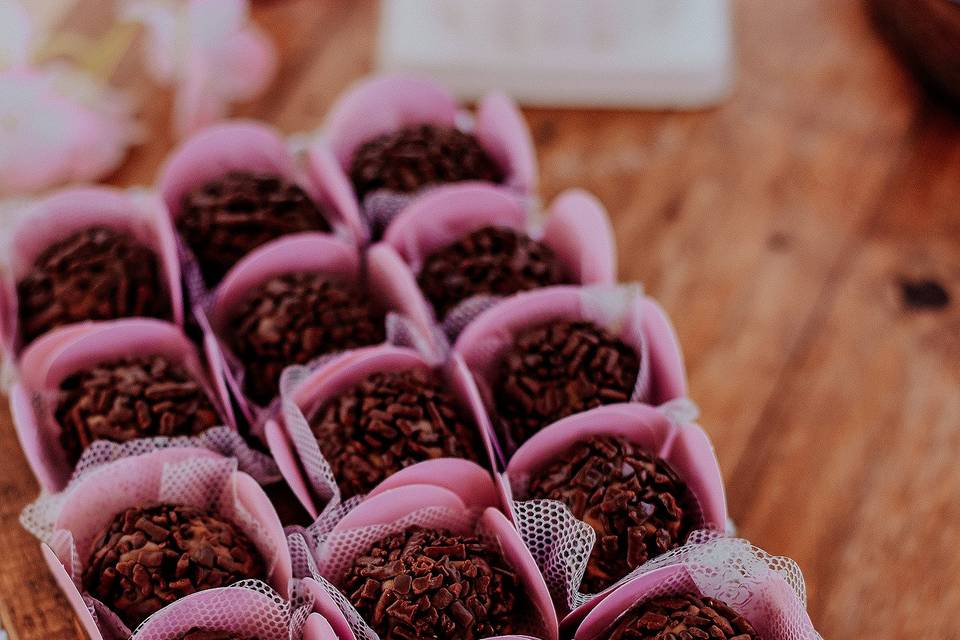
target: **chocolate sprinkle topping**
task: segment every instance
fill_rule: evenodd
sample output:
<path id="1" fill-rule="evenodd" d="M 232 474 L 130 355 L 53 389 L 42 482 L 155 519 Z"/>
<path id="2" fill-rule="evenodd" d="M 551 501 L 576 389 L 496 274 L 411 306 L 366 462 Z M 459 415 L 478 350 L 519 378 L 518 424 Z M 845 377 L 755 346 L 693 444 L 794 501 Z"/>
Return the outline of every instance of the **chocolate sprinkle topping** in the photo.
<path id="1" fill-rule="evenodd" d="M 558 500 L 566 504 L 574 516 L 590 525 L 597 535 L 582 584 L 582 590 L 588 593 L 599 593 L 647 561 L 680 546 L 694 527 L 689 489 L 664 460 L 640 449 L 621 437 L 597 436 L 576 444 L 531 477 L 528 489 L 529 497 Z"/>
<path id="2" fill-rule="evenodd" d="M 17 285 L 20 331 L 24 344 L 55 328 L 71 323 L 92 320 L 107 320 L 125 317 L 142 316 L 168 319 L 172 317 L 169 293 L 158 258 L 152 250 L 141 244 L 128 234 L 104 227 L 92 227 L 74 233 L 50 246 L 36 258 L 30 271 Z"/>
<path id="3" fill-rule="evenodd" d="M 623 615 L 606 640 L 758 640 L 759 636 L 748 620 L 720 601 L 694 593 L 685 593 L 678 595 L 658 597 L 636 606 Z"/>
<path id="4" fill-rule="evenodd" d="M 227 586 L 242 579 L 264 579 L 265 565 L 253 543 L 234 525 L 193 507 L 164 504 L 154 506 L 128 509 L 116 515 L 94 542 L 92 555 L 83 573 L 83 584 L 90 593 L 116 612 L 129 627 L 133 628 L 153 613 L 170 603 L 192 593 L 211 588 Z"/>
<path id="5" fill-rule="evenodd" d="M 207 285 L 211 287 L 219 282 L 233 265 L 250 252 L 269 241 L 287 234 L 310 231 L 329 231 L 331 226 L 320 210 L 299 186 L 280 177 L 239 172 L 230 172 L 221 179 L 210 182 L 194 190 L 185 197 L 182 212 L 176 221 L 177 229 L 196 257 Z"/>
<path id="6" fill-rule="evenodd" d="M 247 395 L 262 406 L 268 404 L 278 393 L 280 375 L 287 365 L 304 364 L 324 354 L 380 343 L 385 340 L 385 315 L 371 305 L 367 294 L 348 284 L 335 282 L 317 273 L 292 273 L 273 278 L 256 289 L 231 319 L 229 341 L 234 352 L 245 367 L 244 389 Z"/>
<path id="7" fill-rule="evenodd" d="M 455 128 L 424 124 L 405 128 L 381 135 L 361 145 L 354 154 L 348 173 L 361 203 L 367 194 L 382 189 L 406 193 L 414 192 L 428 185 L 473 180 L 500 183 L 504 177 L 502 171 L 473 136 Z"/>
<path id="8" fill-rule="evenodd" d="M 554 321 L 528 330 L 520 334 L 501 360 L 494 392 L 497 413 L 517 446 L 549 424 L 564 417 L 606 404 L 629 401 L 636 383 L 640 365 L 639 355 L 629 346 L 606 330 L 589 322 Z"/>
<path id="9" fill-rule="evenodd" d="M 344 499 L 369 492 L 390 475 L 417 462 L 444 457 L 455 457 L 478 461 L 480 448 L 475 429 L 464 419 L 455 399 L 435 375 L 419 369 L 405 371 L 373 374 L 345 392 L 325 402 L 311 421 L 311 427 L 325 458 L 329 461 Z"/>
<path id="10" fill-rule="evenodd" d="M 507 296 L 515 293 L 565 282 L 560 262 L 550 248 L 520 232 L 504 227 L 488 226 L 477 230 L 428 256 L 418 276 L 418 283 L 440 319 L 461 302 L 475 295 Z"/>
<path id="11" fill-rule="evenodd" d="M 340 587 L 364 619 L 383 640 L 409 640 L 442 638 L 448 640 L 469 640 L 516 633 L 516 612 L 524 605 L 525 599 L 519 577 L 506 565 L 499 552 L 476 537 L 456 535 L 448 531 L 413 527 L 403 532 L 390 535 L 375 543 L 367 553 L 357 557 Z"/>
<path id="12" fill-rule="evenodd" d="M 97 440 L 124 442 L 139 438 L 163 436 L 195 435 L 221 423 L 218 414 L 201 385 L 188 374 L 185 368 L 158 355 L 148 357 L 124 359 L 103 363 L 68 376 L 61 382 L 55 416 L 62 428 L 60 440 L 70 462 L 75 464 L 84 450 Z"/>

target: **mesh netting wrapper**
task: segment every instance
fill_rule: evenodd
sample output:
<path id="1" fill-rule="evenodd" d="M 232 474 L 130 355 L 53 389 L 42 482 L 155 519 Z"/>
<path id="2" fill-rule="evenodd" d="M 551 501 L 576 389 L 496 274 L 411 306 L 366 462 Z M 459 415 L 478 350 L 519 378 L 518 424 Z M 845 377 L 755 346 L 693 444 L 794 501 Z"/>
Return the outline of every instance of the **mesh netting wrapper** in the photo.
<path id="1" fill-rule="evenodd" d="M 85 629 L 92 637 L 110 640 L 129 637 L 130 630 L 115 612 L 83 589 L 82 574 L 96 538 L 115 515 L 129 508 L 158 504 L 172 504 L 199 509 L 232 524 L 251 541 L 263 562 L 267 584 L 253 589 L 267 594 L 271 588 L 283 596 L 287 595 L 292 575 L 290 556 L 281 524 L 269 500 L 255 480 L 237 469 L 236 461 L 224 458 L 208 450 L 192 448 L 169 448 L 140 456 L 116 461 L 89 471 L 69 484 L 62 493 L 42 497 L 26 509 L 21 517 L 22 524 L 43 542 L 47 564 Z"/>

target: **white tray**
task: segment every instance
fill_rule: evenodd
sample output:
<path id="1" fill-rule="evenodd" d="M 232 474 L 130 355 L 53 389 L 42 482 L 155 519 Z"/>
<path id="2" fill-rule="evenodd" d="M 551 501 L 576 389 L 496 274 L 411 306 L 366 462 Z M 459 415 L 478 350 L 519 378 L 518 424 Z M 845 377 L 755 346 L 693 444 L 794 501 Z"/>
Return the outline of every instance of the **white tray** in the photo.
<path id="1" fill-rule="evenodd" d="M 717 103 L 729 92 L 733 79 L 733 57 L 729 0 L 382 0 L 377 64 L 382 70 L 419 72 L 431 75 L 464 99 L 475 99 L 492 88 L 500 88 L 525 105 L 667 108 L 699 108 Z"/>

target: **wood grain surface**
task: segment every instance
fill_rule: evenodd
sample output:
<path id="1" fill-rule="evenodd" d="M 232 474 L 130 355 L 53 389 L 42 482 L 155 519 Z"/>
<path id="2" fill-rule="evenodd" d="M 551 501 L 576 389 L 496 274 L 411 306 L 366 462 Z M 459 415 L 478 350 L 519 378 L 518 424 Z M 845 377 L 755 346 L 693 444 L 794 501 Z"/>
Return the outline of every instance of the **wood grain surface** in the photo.
<path id="1" fill-rule="evenodd" d="M 539 152 L 545 200 L 574 185 L 592 190 L 607 204 L 615 225 L 623 280 L 639 280 L 671 313 L 685 351 L 693 397 L 702 408 L 702 423 L 714 439 L 739 533 L 773 553 L 797 559 L 807 578 L 811 616 L 825 638 L 960 638 L 955 612 L 960 605 L 960 464 L 960 178 L 960 118 L 923 97 L 876 35 L 859 0 L 735 0 L 739 73 L 736 90 L 722 108 L 696 113 L 657 113 L 526 110 Z M 368 1 L 257 0 L 254 14 L 283 50 L 279 79 L 262 99 L 239 110 L 241 115 L 266 119 L 288 133 L 315 127 L 338 93 L 371 68 L 377 8 Z M 36 542 L 17 525 L 18 512 L 37 493 L 4 406 L 0 411 L 0 447 L 6 454 L 0 467 L 0 617 L 14 639 L 79 638 L 71 615 L 42 566 Z M 109 181 L 121 185 L 149 183 L 174 141 L 168 129 L 170 97 L 142 79 L 132 63 L 121 66 L 120 77 L 145 97 L 144 117 L 154 134 Z M 94 20 L 85 5 L 63 19 L 90 25 Z M 921 293 L 939 285 L 953 298 L 945 305 Z"/>

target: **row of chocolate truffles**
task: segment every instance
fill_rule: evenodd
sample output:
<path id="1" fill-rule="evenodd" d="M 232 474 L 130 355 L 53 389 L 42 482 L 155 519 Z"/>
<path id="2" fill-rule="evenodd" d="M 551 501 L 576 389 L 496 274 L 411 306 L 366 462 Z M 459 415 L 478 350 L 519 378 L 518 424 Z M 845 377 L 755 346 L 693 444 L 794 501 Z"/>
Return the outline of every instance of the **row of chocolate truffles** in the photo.
<path id="1" fill-rule="evenodd" d="M 208 316 L 224 347 L 250 368 L 243 390 L 253 405 L 265 406 L 276 396 L 278 375 L 287 364 L 303 364 L 324 354 L 384 341 L 386 315 L 394 311 L 423 329 L 442 317 L 451 336 L 460 331 L 477 313 L 501 298 L 522 291 L 563 283 L 612 284 L 615 272 L 609 224 L 603 211 L 591 197 L 575 192 L 561 196 L 552 208 L 539 241 L 519 230 L 529 223 L 520 203 L 487 186 L 459 186 L 436 190 L 402 212 L 387 241 L 364 253 L 332 235 L 304 231 L 268 242 L 238 262 L 213 292 L 212 303 L 195 305 L 195 311 Z M 109 190 L 69 191 L 43 202 L 24 220 L 14 238 L 17 249 L 6 314 L 4 342 L 15 351 L 52 329 L 83 321 L 142 316 L 183 321 L 185 304 L 178 295 L 180 266 L 173 258 L 170 235 L 156 206 L 145 208 L 137 199 Z M 69 223 L 57 226 L 67 237 L 54 241 L 44 220 L 65 218 Z M 92 210 L 98 206 L 115 211 L 109 217 Z M 83 201 L 77 210 L 68 204 L 74 196 Z M 133 237 L 132 226 L 140 229 L 142 241 Z M 365 261 L 371 265 L 367 274 L 361 268 Z"/>
<path id="2" fill-rule="evenodd" d="M 51 523 L 46 558 L 91 638 L 175 640 L 202 637 L 276 638 L 284 609 L 275 605 L 288 597 L 323 615 L 290 637 L 351 638 L 353 631 L 369 629 L 382 638 L 478 638 L 521 635 L 556 640 L 560 622 L 543 578 L 513 524 L 501 513 L 502 500 L 490 477 L 467 474 L 446 477 L 436 485 L 415 477 L 367 498 L 326 531 L 296 532 L 286 539 L 264 493 L 251 478 L 235 470 L 235 462 L 208 451 L 184 448 L 143 455 L 108 463 L 73 482 L 57 505 L 38 504 L 31 515 Z M 601 597 L 598 606 L 572 612 L 563 621 L 566 628 L 586 630 L 592 638 L 816 638 L 792 634 L 795 626 L 807 624 L 795 567 L 783 559 L 772 560 L 740 540 L 718 539 L 694 546 L 664 569 L 648 572 Z M 721 572 L 723 583 L 697 580 L 698 575 L 727 565 L 738 570 Z M 726 604 L 714 595 L 746 591 L 754 598 Z M 305 611 L 285 623 L 303 623 Z M 597 617 L 607 622 L 597 636 Z M 308 635 L 309 628 L 328 635 Z"/>
<path id="3" fill-rule="evenodd" d="M 473 402 L 473 419 L 465 409 L 477 396 L 463 367 L 454 365 L 446 381 L 415 352 L 387 347 L 358 354 L 348 354 L 320 369 L 297 390 L 298 405 L 319 407 L 309 424 L 313 444 L 328 461 L 344 498 L 386 487 L 385 480 L 407 469 L 407 478 L 439 471 L 439 475 L 457 477 L 470 467 L 450 465 L 418 470 L 417 463 L 455 458 L 479 459 L 481 447 L 476 426 L 485 423 L 482 407 Z M 575 516 L 593 527 L 599 541 L 591 555 L 584 584 L 588 592 L 600 591 L 651 559 L 683 544 L 692 528 L 704 524 L 695 517 L 698 507 L 722 492 L 719 476 L 711 451 L 704 437 L 699 449 L 685 436 L 670 439 L 661 431 L 644 451 L 622 438 L 585 436 L 540 464 L 546 464 L 530 481 L 526 498 L 563 501 Z M 40 375 L 55 370 L 67 376 L 60 382 L 56 416 L 76 411 L 75 407 L 109 409 L 109 414 L 78 415 L 77 420 L 115 418 L 124 403 L 154 400 L 168 404 L 169 393 L 152 393 L 153 385 L 169 386 L 169 382 L 150 377 L 169 373 L 171 359 L 183 359 L 195 373 L 197 359 L 188 342 L 174 327 L 153 321 L 136 320 L 87 326 L 85 335 L 63 335 L 67 343 L 48 347 L 57 357 L 47 362 L 26 357 Z M 578 414 L 582 422 L 615 428 L 619 415 L 643 409 L 648 415 L 622 429 L 626 434 L 640 434 L 672 424 L 657 411 L 644 405 L 612 406 L 611 416 Z M 701 461 L 701 468 L 685 469 L 687 476 L 696 476 L 701 495 L 694 495 L 668 462 L 654 454 L 659 443 L 686 442 L 684 453 Z M 136 352 L 165 341 L 173 343 L 164 354 L 139 359 L 152 367 L 134 366 L 129 359 L 114 359 L 125 350 Z M 180 380 L 169 391 L 194 393 L 180 405 L 175 403 L 167 409 L 181 416 L 190 414 L 199 385 L 185 386 Z M 541 441 L 550 442 L 567 429 L 563 421 L 538 434 Z M 536 457 L 536 442 L 518 451 L 517 460 Z M 282 468 L 295 487 L 295 465 Z M 76 422 L 69 422 L 60 436 L 73 435 Z M 70 370 L 85 361 L 95 364 L 76 373 Z M 555 482 L 557 476 L 574 477 L 571 485 Z M 712 518 L 713 526 L 723 526 L 723 513 Z M 308 467 L 312 457 L 308 455 L 301 462 Z M 460 391 L 457 400 L 449 389 Z"/>
<path id="4" fill-rule="evenodd" d="M 424 301 L 419 290 L 454 292 L 468 296 L 452 315 L 458 332 L 485 308 L 509 293 L 555 282 L 553 278 L 537 280 L 544 264 L 518 248 L 517 236 L 506 235 L 512 227 L 525 225 L 525 213 L 516 201 L 488 188 L 463 186 L 439 190 L 417 202 L 397 222 L 393 245 L 382 244 L 362 253 L 343 240 L 325 234 L 299 233 L 269 242 L 241 260 L 214 292 L 211 303 L 199 308 L 233 364 L 246 417 L 253 418 L 257 407 L 266 406 L 277 396 L 279 376 L 285 366 L 305 363 L 327 354 L 383 342 L 387 334 L 387 315 L 392 314 L 405 318 L 414 331 L 430 334 L 434 319 L 431 305 L 441 308 L 447 303 L 437 297 Z M 98 296 L 136 290 L 139 300 L 160 300 L 178 322 L 184 317 L 183 301 L 165 292 L 179 289 L 178 264 L 171 260 L 170 237 L 163 232 L 162 214 L 131 197 L 107 190 L 64 193 L 42 203 L 36 213 L 25 220 L 14 244 L 24 250 L 15 262 L 29 264 L 29 248 L 43 247 L 48 234 L 44 219 L 62 215 L 85 227 L 60 241 L 54 242 L 40 253 L 57 253 L 56 269 L 43 276 L 79 290 L 87 308 L 130 309 L 133 316 L 150 315 L 143 306 L 101 306 Z M 561 265 L 579 283 L 611 283 L 615 269 L 605 214 L 591 198 L 576 192 L 559 198 L 546 225 L 542 250 L 566 256 Z M 133 225 L 155 240 L 154 247 L 167 247 L 163 275 L 142 283 L 136 277 L 144 263 L 137 260 L 128 263 L 108 254 L 109 269 L 103 269 L 102 245 L 78 243 L 76 238 L 99 237 L 127 238 Z M 11 298 L 25 327 L 37 305 L 25 302 L 24 284 L 36 280 L 29 271 Z M 4 322 L 7 344 L 23 343 L 24 333 L 16 331 L 16 323 Z M 446 245 L 430 225 L 439 219 L 454 241 Z M 74 321 L 103 319 L 119 314 L 108 313 L 71 316 Z M 71 196 L 84 196 L 76 216 L 69 216 Z M 584 225 L 599 231 L 591 244 L 578 229 Z M 467 266 L 458 272 L 451 251 L 458 254 Z M 71 296 L 48 297 L 52 309 Z M 95 208 L 102 205 L 116 220 L 98 214 Z M 432 243 L 440 247 L 423 255 L 416 254 Z M 420 290 L 410 268 L 418 267 Z M 143 213 L 122 219 L 128 210 Z M 464 246 L 475 253 L 463 258 Z M 45 256 L 33 263 L 48 265 Z M 16 316 L 9 307 L 6 319 Z"/>
<path id="5" fill-rule="evenodd" d="M 478 396 L 462 367 L 447 367 L 447 374 L 432 367 L 416 352 L 387 347 L 359 354 L 348 354 L 318 370 L 298 388 L 295 398 L 309 416 L 307 440 L 329 464 L 342 499 L 366 494 L 407 468 L 416 474 L 418 462 L 458 458 L 476 461 L 490 469 L 489 442 L 482 442 L 493 435 L 483 431 L 483 407 L 470 402 Z M 197 411 L 197 406 L 213 408 L 212 395 L 202 391 L 209 386 L 195 381 L 205 377 L 189 342 L 172 326 L 143 319 L 87 326 L 83 335 L 63 335 L 65 342 L 35 352 L 31 348 L 25 359 L 41 379 L 52 371 L 64 376 L 50 394 L 36 390 L 32 398 L 56 396 L 55 408 L 45 417 L 60 422 L 59 442 L 76 444 L 80 438 L 122 441 L 134 437 L 171 434 L 158 428 L 175 420 L 195 419 L 209 411 Z M 603 491 L 589 497 L 593 504 L 584 504 L 586 482 L 575 485 L 569 495 L 555 494 L 551 484 L 543 480 L 543 492 L 532 491 L 531 497 L 565 500 L 575 516 L 592 524 L 603 542 L 593 555 L 587 576 L 604 575 L 611 579 L 587 590 L 600 590 L 651 558 L 681 545 L 692 525 L 686 485 L 675 476 L 666 463 L 642 451 L 630 458 L 636 465 L 652 465 L 649 470 L 636 467 L 636 476 L 606 487 L 610 494 L 638 491 L 616 514 Z M 52 431 L 43 428 L 44 413 L 28 413 L 43 406 L 15 389 L 17 428 L 44 485 L 56 488 L 68 478 L 72 457 L 65 460 L 54 455 L 54 451 L 28 448 L 27 444 Z M 583 465 L 594 473 L 577 472 L 589 479 L 614 463 L 596 458 Z M 162 353 L 126 359 L 124 353 L 143 353 L 147 345 L 168 344 Z M 297 464 L 281 467 L 293 487 L 302 486 Z M 124 425 L 123 420 L 154 412 L 160 417 L 138 425 Z M 319 514 L 312 495 L 305 495 L 308 511 Z M 301 441 L 295 425 L 286 424 L 288 434 Z M 606 510 L 605 520 L 595 518 L 587 511 Z M 302 454 L 300 463 L 308 469 L 313 456 Z M 719 491 L 719 472 L 707 473 Z M 282 439 L 270 441 L 274 453 L 282 448 Z M 330 487 L 317 487 L 316 495 L 331 495 Z M 585 441 L 584 445 L 606 452 L 609 449 Z M 173 370 L 181 379 L 168 381 Z M 557 460 L 560 470 L 571 463 Z M 278 460 L 290 460 L 290 455 L 277 455 Z M 63 446 L 62 453 L 69 455 L 73 449 Z M 44 362 L 45 353 L 56 355 Z"/>
<path id="6" fill-rule="evenodd" d="M 621 404 L 634 397 L 638 384 L 649 396 L 650 374 L 640 374 L 639 355 L 659 363 L 675 345 L 651 346 L 656 333 L 632 335 L 627 328 L 640 328 L 642 315 L 657 315 L 648 300 L 628 290 L 599 291 L 562 288 L 527 294 L 486 311 L 477 323 L 479 351 L 457 350 L 446 366 L 437 366 L 415 351 L 388 346 L 344 353 L 318 368 L 292 392 L 293 403 L 267 425 L 267 439 L 285 477 L 314 517 L 335 494 L 338 500 L 368 493 L 399 472 L 430 460 L 458 458 L 474 461 L 488 469 L 497 467 L 496 458 L 555 420 L 604 404 Z M 83 326 L 83 330 L 54 332 L 26 352 L 24 360 L 33 374 L 13 390 L 15 424 L 28 457 L 43 485 L 56 491 L 67 481 L 79 450 L 98 440 L 124 442 L 137 438 L 194 434 L 218 423 L 218 413 L 235 429 L 220 370 L 212 367 L 208 378 L 193 347 L 175 327 L 155 321 L 132 320 Z M 509 418 L 501 421 L 495 393 L 490 395 L 489 414 L 479 388 L 496 389 L 489 379 L 478 388 L 467 361 L 499 356 L 498 378 L 506 391 L 518 385 L 552 384 L 562 401 L 535 424 L 525 417 L 523 439 L 511 434 Z M 609 327 L 625 327 L 621 338 L 577 315 L 601 292 L 610 302 L 616 294 L 624 297 L 621 311 L 604 318 Z M 668 550 L 684 542 L 679 530 L 666 538 L 663 527 L 653 527 L 650 549 Z M 532 358 L 539 362 L 540 382 L 521 381 L 511 368 Z M 634 568 L 648 556 L 621 540 L 619 550 Z M 336 486 L 325 485 L 317 460 L 329 467 Z M 516 349 L 528 349 L 529 335 L 536 338 L 530 356 L 516 356 Z M 498 326 L 499 347 L 482 331 Z M 607 540 L 607 556 L 618 556 L 618 546 Z M 684 502 L 685 489 L 678 485 L 674 502 Z M 543 308 L 558 315 L 544 325 Z M 516 329 L 514 342 L 502 329 Z M 527 329 L 521 321 L 537 321 Z M 536 310 L 535 319 L 522 315 Z M 633 366 L 620 366 L 620 357 Z"/>
<path id="7" fill-rule="evenodd" d="M 191 289 L 213 288 L 241 258 L 269 241 L 290 233 L 333 232 L 358 245 L 381 234 L 370 229 L 375 217 L 360 204 L 376 198 L 405 203 L 421 191 L 456 182 L 486 182 L 517 198 L 531 195 L 536 182 L 529 134 L 516 107 L 503 96 L 493 95 L 481 102 L 472 132 L 457 127 L 465 114 L 447 92 L 428 81 L 387 75 L 362 82 L 337 101 L 323 129 L 326 135 L 303 154 L 294 154 L 275 131 L 251 122 L 217 125 L 192 137 L 171 156 L 158 180 L 158 190 L 184 250 Z M 17 233 L 14 283 L 10 283 L 20 302 L 13 310 L 19 323 L 14 348 L 19 348 L 50 329 L 73 322 L 133 316 L 180 320 L 178 305 L 180 282 L 170 263 L 177 259 L 152 203 L 125 207 L 119 198 L 71 191 L 68 196 L 44 205 L 22 235 Z"/>
<path id="8" fill-rule="evenodd" d="M 503 472 L 495 474 L 502 494 L 511 497 L 511 511 L 542 569 L 562 555 L 568 571 L 549 578 L 550 590 L 566 609 L 606 590 L 659 557 L 684 545 L 695 530 L 722 536 L 727 518 L 722 480 L 711 442 L 697 424 L 680 424 L 652 406 L 640 403 L 612 403 L 565 417 L 541 429 L 512 452 Z M 315 518 L 339 509 L 345 500 L 376 494 L 417 478 L 440 484 L 448 478 L 489 475 L 491 467 L 498 468 L 497 451 L 502 451 L 478 390 L 459 356 L 439 368 L 410 349 L 384 347 L 338 357 L 305 377 L 291 395 L 283 411 L 267 424 L 266 437 L 280 470 L 308 513 Z"/>

